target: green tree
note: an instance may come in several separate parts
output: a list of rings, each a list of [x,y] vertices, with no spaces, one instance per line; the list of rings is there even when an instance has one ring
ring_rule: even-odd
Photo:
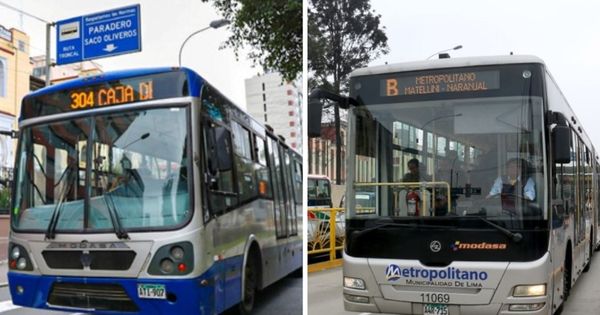
[[[9,188],[0,186],[0,213],[4,212],[10,208],[10,200],[11,202],[10,190]]]
[[[291,81],[298,77],[302,71],[302,0],[212,0],[213,6],[227,19],[231,21],[231,28],[232,34],[225,43],[225,47],[232,47],[238,56],[240,48],[247,46],[251,47],[248,57],[256,64],[260,65],[267,70],[273,70],[281,73],[285,80]],[[210,0],[201,0],[205,3]]]
[[[384,31],[384,27],[380,26],[380,16],[371,10],[370,1],[366,0],[309,0],[308,21],[308,64],[311,75],[312,87],[330,86],[336,94],[346,90],[349,73],[358,68],[366,66],[369,62],[388,52],[387,37]]]
[[[384,27],[380,25],[380,15],[376,14],[371,8],[369,0],[309,0],[308,17],[308,55],[309,89],[322,88],[338,94],[347,90],[349,73],[355,69],[365,66],[371,61],[388,52],[387,37],[384,31]],[[336,132],[336,182],[340,185],[341,165],[340,113],[339,104],[335,103],[333,107]]]

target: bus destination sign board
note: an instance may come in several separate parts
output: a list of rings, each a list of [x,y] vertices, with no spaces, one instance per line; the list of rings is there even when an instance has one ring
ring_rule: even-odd
[[[116,78],[105,78],[101,76],[92,79],[97,82],[86,82],[84,86],[75,85],[61,89],[53,89],[48,92],[41,90],[24,98],[21,115],[23,119],[77,111],[93,110],[110,106],[168,99],[189,96],[189,90],[187,76],[182,71],[170,71],[145,75]]]
[[[121,104],[140,101],[147,101],[153,99],[153,81],[150,79],[136,82],[123,82],[107,85],[101,85],[78,90],[69,91],[69,96],[71,100],[70,107],[73,110],[84,109]]]
[[[423,75],[400,76],[384,78],[380,82],[380,96],[394,96],[417,95],[462,92],[472,92],[499,89],[500,85],[500,78],[499,71],[471,71],[469,72],[435,73]]]

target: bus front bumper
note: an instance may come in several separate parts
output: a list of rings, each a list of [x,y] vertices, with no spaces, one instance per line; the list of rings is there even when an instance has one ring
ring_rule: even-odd
[[[344,294],[344,307],[346,311],[358,312],[400,314],[410,315],[417,314],[423,314],[424,310],[424,304],[420,303],[405,302],[399,301],[393,301],[375,297],[369,298],[369,303],[356,303],[348,300],[348,296]],[[473,305],[448,305],[448,315],[482,315],[486,314],[511,315],[546,315],[550,314],[548,303],[544,303],[543,307],[535,311],[509,311],[509,305],[501,304]]]
[[[137,314],[213,314],[216,306],[214,282],[202,277],[190,279],[155,279],[72,277],[31,275],[11,271],[7,274],[13,303],[20,306],[52,310],[90,312],[97,314]],[[138,284],[155,285],[165,285],[167,299],[140,298],[138,292]]]

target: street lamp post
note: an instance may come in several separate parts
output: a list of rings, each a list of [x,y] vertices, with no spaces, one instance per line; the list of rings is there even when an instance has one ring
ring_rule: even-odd
[[[189,39],[195,35],[204,31],[208,29],[212,28],[216,29],[226,25],[230,24],[230,21],[226,19],[218,19],[220,20],[215,20],[211,22],[210,22],[209,26],[206,27],[196,31],[189,35],[180,46],[178,62],[179,67],[181,67],[181,61],[182,51],[185,45]]]
[[[457,50],[463,48],[463,46],[461,45],[457,45],[457,46],[437,52],[433,54],[427,58],[425,59],[428,60],[434,56],[445,52],[453,50]]]

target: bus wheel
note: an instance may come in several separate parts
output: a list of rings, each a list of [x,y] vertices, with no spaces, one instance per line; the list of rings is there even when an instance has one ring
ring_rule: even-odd
[[[572,267],[570,255],[571,255],[570,251],[567,251],[567,255],[565,262],[565,267],[563,273],[563,303],[566,302],[569,296],[571,288],[571,283],[572,279],[571,274]]]
[[[255,255],[249,254],[252,255],[248,257],[244,271],[244,280],[243,295],[242,300],[239,305],[239,313],[242,315],[246,315],[251,313],[254,306],[256,295],[256,291],[258,280],[258,275],[256,265],[256,259]]]
[[[588,254],[589,260],[583,270],[583,272],[588,272],[590,269],[592,261],[593,249],[593,244],[594,243],[590,242],[589,247],[589,252]]]

